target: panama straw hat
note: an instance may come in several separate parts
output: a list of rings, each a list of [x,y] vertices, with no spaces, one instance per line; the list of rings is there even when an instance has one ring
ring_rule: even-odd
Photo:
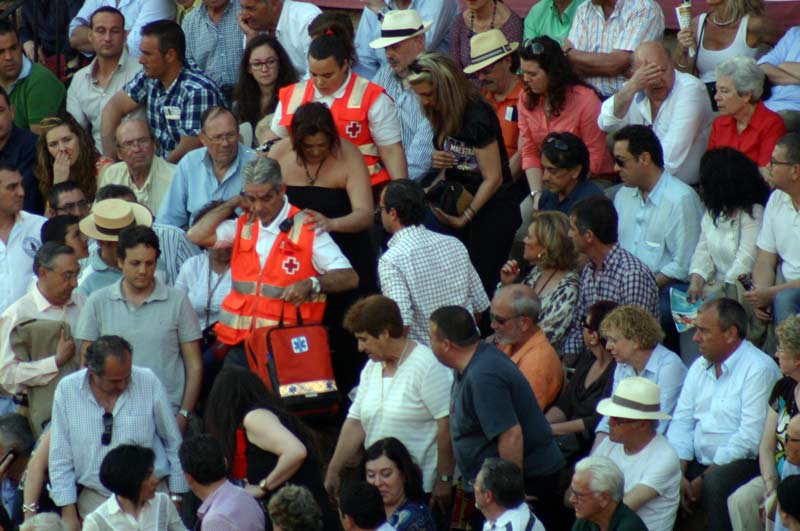
[[[660,411],[660,389],[656,383],[641,377],[629,377],[620,381],[612,397],[601,400],[597,406],[597,411],[604,416],[631,419],[654,420],[670,420],[671,416]]]
[[[424,33],[431,27],[432,23],[422,21],[417,11],[412,9],[404,9],[402,10],[392,10],[386,13],[381,24],[381,37],[369,43],[369,46],[374,49],[384,48]]]
[[[515,42],[509,43],[506,39],[505,35],[498,29],[493,29],[474,35],[470,40],[470,56],[471,64],[467,66],[463,69],[465,73],[471,74],[476,72],[515,52],[519,48],[519,43]]]
[[[79,222],[79,227],[82,233],[91,238],[103,241],[118,241],[119,233],[126,228],[138,225],[151,226],[153,221],[152,213],[145,206],[115,198],[116,199],[108,199],[95,203],[90,214]]]

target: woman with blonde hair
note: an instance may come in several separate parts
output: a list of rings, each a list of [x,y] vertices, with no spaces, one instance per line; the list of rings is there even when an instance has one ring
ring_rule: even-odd
[[[540,298],[542,308],[539,325],[544,331],[551,345],[558,350],[569,328],[578,298],[579,288],[579,277],[575,270],[577,262],[577,252],[569,235],[570,222],[566,215],[558,211],[540,211],[534,213],[524,243],[523,257],[531,267],[521,281],[531,286]],[[518,282],[523,272],[517,260],[511,259],[504,264],[500,272],[500,285],[507,285]]]
[[[53,185],[68,181],[76,182],[90,202],[93,199],[97,188],[97,177],[102,169],[113,161],[98,154],[91,135],[80,126],[70,114],[65,114],[46,118],[40,124],[41,130],[37,145],[37,166],[35,172],[39,182],[39,189],[43,197],[47,197],[50,189]]]
[[[479,93],[452,59],[440,53],[426,53],[419,56],[409,67],[408,82],[419,97],[423,112],[430,122],[434,133],[434,148],[431,166],[440,172],[434,183],[423,183],[430,185],[427,198],[433,204],[424,222],[429,229],[456,236],[463,241],[487,293],[492,292],[498,280],[500,269],[512,243],[515,232],[520,223],[519,204],[522,198],[514,189],[506,151],[495,110]]]
[[[760,47],[766,45],[773,48],[783,34],[779,25],[764,16],[764,5],[762,0],[709,0],[707,3],[711,11],[693,17],[690,26],[677,34],[678,42],[675,61],[678,69],[684,72],[695,74],[707,85],[713,109],[717,111],[717,104],[714,100],[716,90],[715,67],[732,57],[741,56],[755,58]]]
[[[671,414],[677,402],[688,369],[679,356],[662,345],[665,335],[658,321],[650,312],[636,305],[624,305],[615,309],[605,318],[600,326],[600,333],[605,338],[607,347],[617,363],[613,379],[612,395],[619,382],[628,377],[641,376],[659,385],[661,412]],[[595,446],[608,432],[608,417],[603,417],[596,430],[598,435],[595,441]],[[665,433],[669,421],[659,421],[658,433]]]

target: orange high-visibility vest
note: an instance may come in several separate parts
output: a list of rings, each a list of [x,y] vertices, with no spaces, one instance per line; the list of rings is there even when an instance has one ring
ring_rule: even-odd
[[[256,248],[260,224],[257,220],[249,223],[247,215],[239,216],[231,259],[232,290],[222,302],[219,320],[215,328],[219,342],[229,345],[234,345],[244,340],[252,329],[277,325],[283,309],[285,325],[296,325],[296,310],[290,304],[286,309],[281,298],[285,287],[318,274],[313,265],[313,245],[316,233],[313,224],[303,224],[305,214],[294,206],[290,206],[288,218],[293,218],[294,222],[290,230],[278,234],[262,270]],[[325,294],[319,294],[299,306],[304,323],[321,323],[325,308]]]
[[[342,97],[335,99],[330,109],[340,137],[351,142],[358,147],[364,158],[369,171],[372,187],[390,180],[389,174],[382,163],[377,146],[374,142],[369,126],[368,112],[379,96],[385,92],[383,88],[353,73]],[[291,131],[291,122],[298,106],[311,101],[314,95],[314,84],[309,81],[303,81],[283,88],[279,91],[282,113],[279,124]]]

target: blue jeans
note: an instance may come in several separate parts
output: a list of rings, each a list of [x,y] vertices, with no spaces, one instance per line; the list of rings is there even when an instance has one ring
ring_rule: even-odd
[[[800,313],[800,288],[791,288],[780,291],[775,297],[773,304],[773,309],[774,323],[777,325],[789,317]]]

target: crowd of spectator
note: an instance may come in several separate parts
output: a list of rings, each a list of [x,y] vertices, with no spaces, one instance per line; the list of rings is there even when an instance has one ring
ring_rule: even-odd
[[[355,27],[350,15],[297,0],[29,0],[0,24],[0,531],[159,530],[251,531],[624,530],[800,531],[800,32],[767,17],[762,0],[714,0],[667,44],[664,12],[655,0],[538,0],[524,18],[500,0],[365,0]]]

